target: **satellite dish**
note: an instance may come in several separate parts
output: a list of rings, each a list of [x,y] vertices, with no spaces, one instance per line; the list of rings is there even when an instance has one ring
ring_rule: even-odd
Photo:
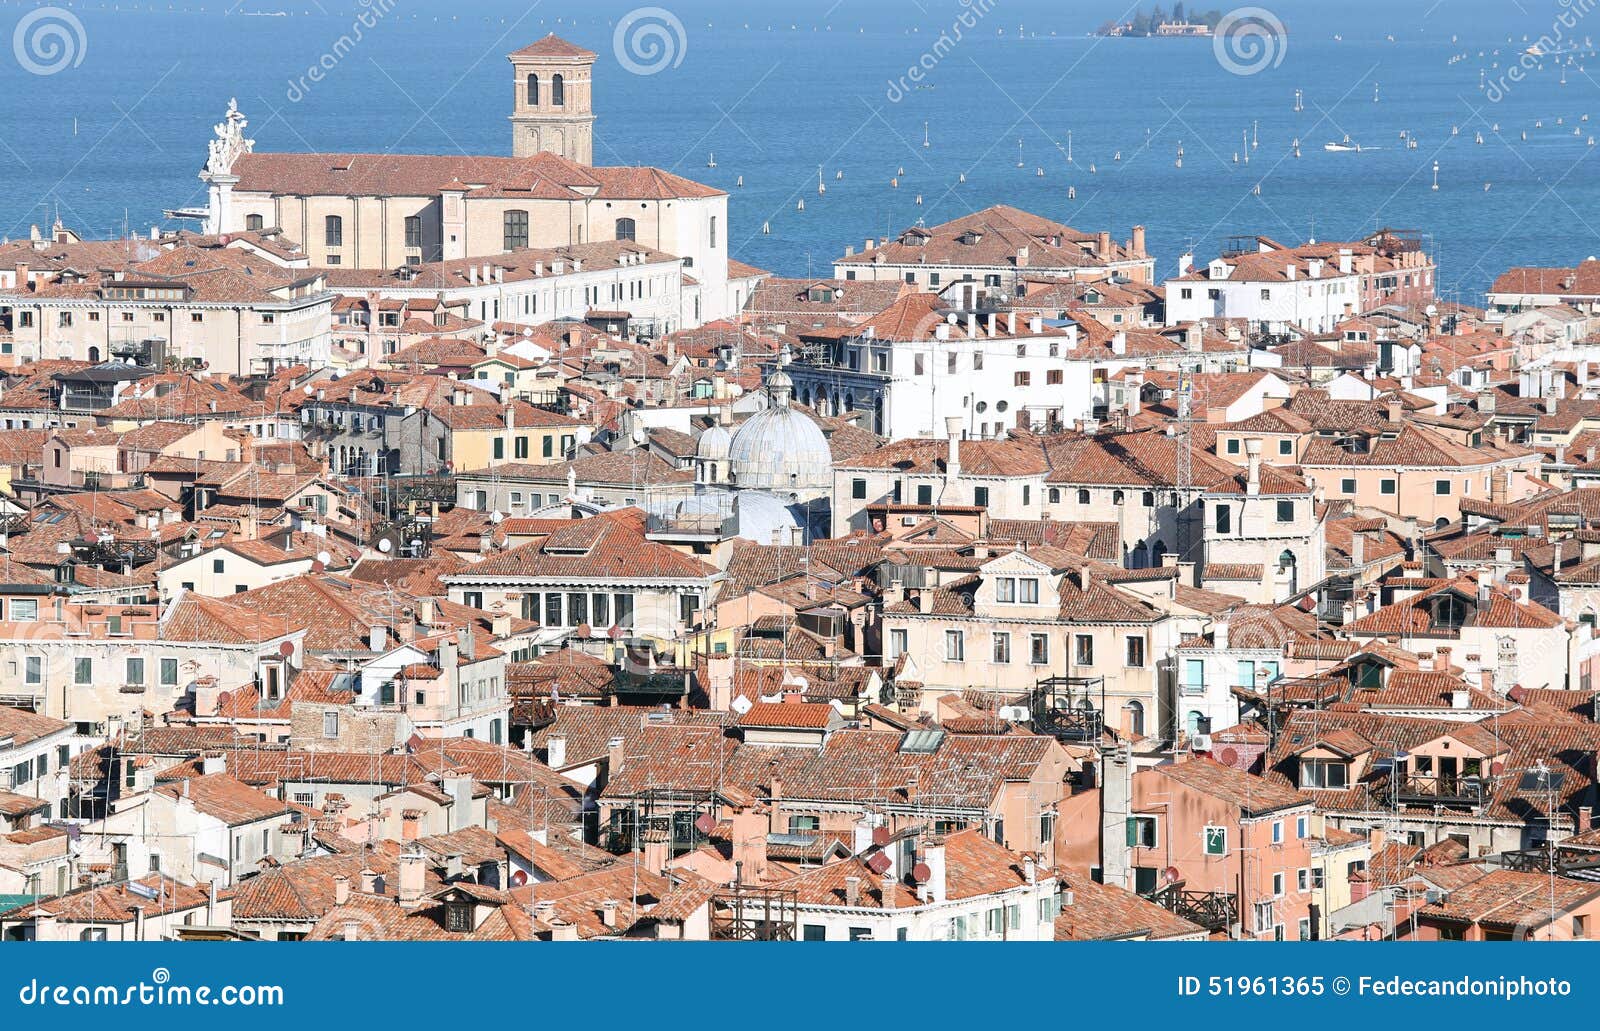
[[[1229,766],[1233,766],[1237,764],[1239,756],[1236,749],[1232,747],[1224,747],[1221,751],[1217,753],[1217,759],[1222,765]]]
[[[872,843],[876,846],[880,848],[887,846],[892,839],[892,834],[887,826],[880,826],[874,828],[872,834]]]
[[[705,835],[709,835],[716,827],[716,820],[708,813],[702,813],[695,821],[694,825],[696,830]]]
[[[378,542],[377,547],[380,552],[387,554],[393,550],[393,543],[387,538],[383,538]]]
[[[316,560],[321,563],[326,567],[331,561],[331,556],[329,552],[325,550],[317,552]]]
[[[925,883],[931,878],[932,872],[928,865],[922,862],[918,862],[913,866],[912,873],[913,879],[919,883]]]
[[[1491,767],[1491,774],[1496,777],[1501,776],[1504,772],[1505,767],[1503,762],[1494,762]]]
[[[488,519],[491,524],[498,524],[505,518],[504,514],[497,510],[495,510],[490,512]]]
[[[290,641],[285,641],[280,644],[279,649],[279,655],[286,658],[293,655],[294,651],[294,645]]]
[[[1180,871],[1174,866],[1168,866],[1164,872],[1164,877],[1167,883],[1171,884],[1179,882],[1181,879]]]
[[[513,887],[521,887],[526,885],[528,880],[527,872],[521,870],[517,870],[511,875],[510,882]]]
[[[753,704],[745,695],[740,695],[730,704],[730,708],[740,716],[747,714],[753,708]]]

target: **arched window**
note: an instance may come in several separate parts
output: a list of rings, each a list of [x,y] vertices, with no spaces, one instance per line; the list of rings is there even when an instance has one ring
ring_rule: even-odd
[[[1158,541],[1151,550],[1151,562],[1152,566],[1157,567],[1162,566],[1164,558],[1168,550],[1164,542]]]
[[[1216,533],[1223,534],[1231,533],[1231,509],[1225,505],[1220,505],[1216,507],[1215,525]]]
[[[247,231],[258,231],[264,228],[264,221],[263,216],[256,214],[251,214],[246,216],[245,225]]]
[[[565,102],[565,90],[564,77],[560,74],[554,74],[551,80],[551,103],[556,106],[564,106]]]
[[[1131,736],[1144,736],[1144,708],[1141,702],[1130,700],[1122,707],[1124,731]]]
[[[1059,488],[1050,488],[1049,493],[1049,500],[1051,504],[1060,503],[1061,499],[1061,492]]]
[[[1148,561],[1148,556],[1146,546],[1143,542],[1139,542],[1132,550],[1129,564],[1130,568],[1137,569],[1145,568]]]
[[[89,346],[87,353],[87,360],[91,363],[98,363],[100,360],[100,350],[98,346]]]
[[[1080,505],[1086,505],[1090,503],[1090,491],[1087,489],[1079,489],[1077,493],[1077,500]]]
[[[1186,727],[1188,735],[1192,737],[1200,733],[1199,728],[1204,717],[1201,712],[1192,710],[1187,713],[1186,722]]]
[[[509,251],[527,247],[529,242],[529,229],[528,212],[524,210],[507,210],[503,217],[503,249]]]
[[[536,106],[539,102],[539,78],[537,74],[529,74],[526,78],[526,104],[530,106]]]
[[[1142,493],[1142,505],[1145,507],[1154,507],[1155,501],[1155,496],[1153,491],[1146,491]]]
[[[1119,506],[1124,504],[1125,498],[1124,492],[1120,490],[1113,491],[1112,503]]]
[[[633,218],[618,218],[615,223],[615,239],[619,241],[636,241],[636,224]]]

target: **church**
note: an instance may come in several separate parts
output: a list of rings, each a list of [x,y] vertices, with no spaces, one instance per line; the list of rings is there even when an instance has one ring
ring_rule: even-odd
[[[592,72],[597,55],[552,34],[507,56],[514,71],[511,156],[257,152],[244,134],[247,121],[234,105],[217,128],[201,178],[207,185],[206,232],[223,234],[275,227],[299,243],[315,267],[395,270],[410,265],[492,256],[523,248],[553,248],[611,240],[629,241],[683,258],[688,325],[736,314],[751,285],[744,265],[729,280],[727,193],[655,167],[593,166]]]

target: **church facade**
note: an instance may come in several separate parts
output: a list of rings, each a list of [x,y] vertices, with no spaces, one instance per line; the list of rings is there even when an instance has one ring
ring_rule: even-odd
[[[217,127],[202,179],[208,186],[206,232],[222,234],[275,227],[299,242],[314,267],[394,270],[408,265],[491,257],[524,248],[554,248],[612,240],[630,241],[684,259],[684,326],[733,315],[737,298],[748,294],[748,284],[728,281],[727,193],[654,167],[593,167],[592,70],[595,54],[551,35],[508,56],[513,72],[512,156],[260,153],[243,134],[247,122],[234,107]]]

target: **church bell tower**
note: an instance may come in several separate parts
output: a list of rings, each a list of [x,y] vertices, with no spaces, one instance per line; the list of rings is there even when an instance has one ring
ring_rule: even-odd
[[[591,90],[592,68],[597,55],[551,34],[507,56],[514,69],[515,100],[512,114],[513,156],[524,157],[541,152],[555,153],[584,166],[593,165],[593,115]]]

